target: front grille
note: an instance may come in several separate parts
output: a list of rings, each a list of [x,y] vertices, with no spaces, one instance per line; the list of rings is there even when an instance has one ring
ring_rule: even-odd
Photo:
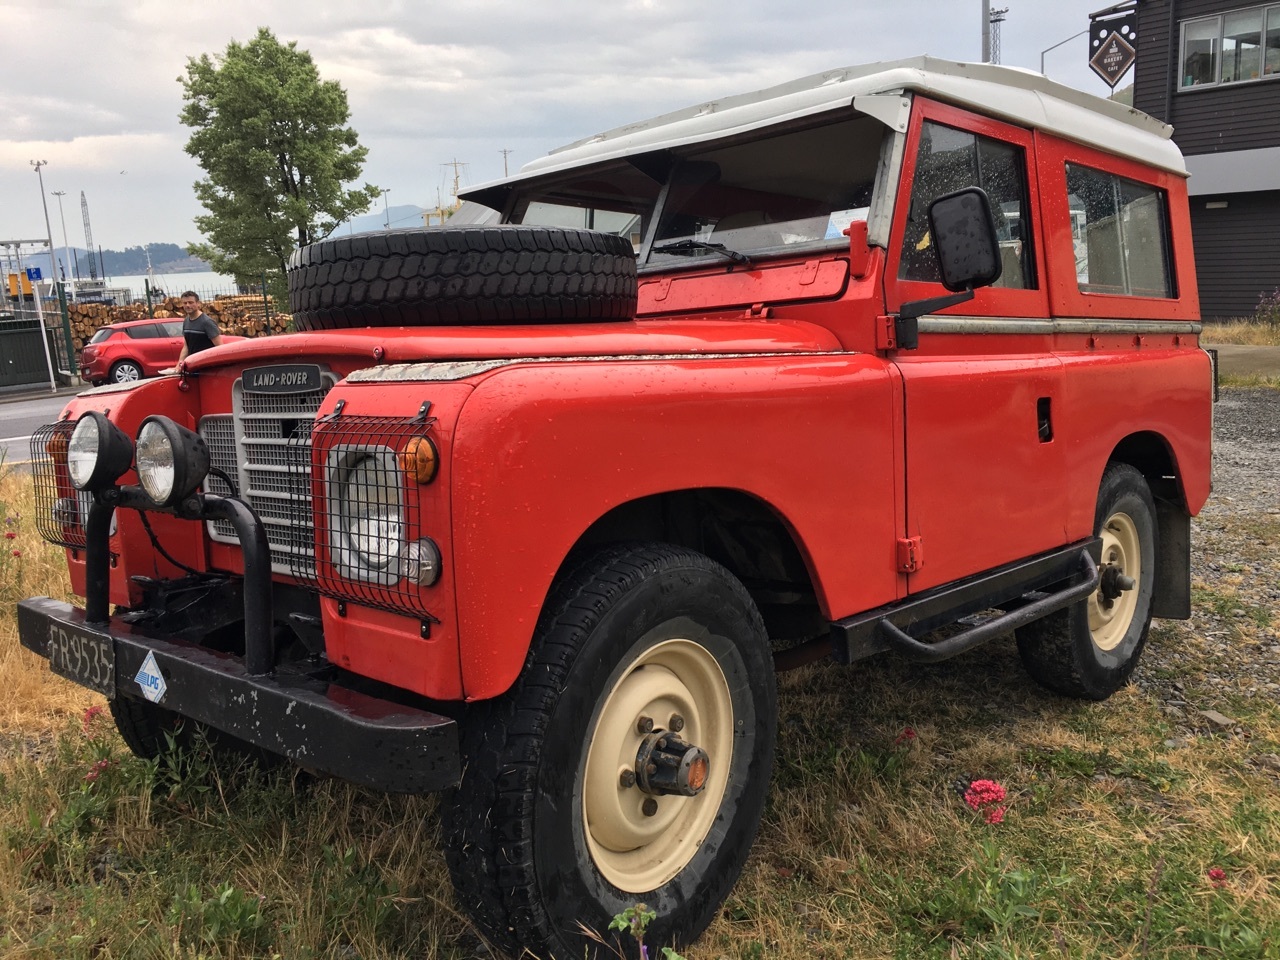
[[[311,429],[320,404],[335,381],[331,374],[324,374],[325,389],[299,393],[256,393],[244,388],[243,381],[237,381],[233,391],[233,414],[203,416],[198,427],[209,448],[212,469],[205,489],[221,496],[237,495],[252,507],[265,526],[274,571],[307,578],[314,576],[314,535],[311,481]],[[239,544],[231,523],[218,519],[208,524],[211,538],[218,542]],[[215,471],[221,471],[238,485],[234,492]]]

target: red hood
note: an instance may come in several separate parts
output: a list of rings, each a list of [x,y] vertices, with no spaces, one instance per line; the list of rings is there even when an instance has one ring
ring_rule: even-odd
[[[627,322],[546,326],[514,326],[354,329],[280,335],[246,340],[199,353],[185,361],[191,371],[288,357],[292,359],[365,358],[371,363],[399,363],[444,360],[560,356],[619,356],[706,353],[785,353],[841,350],[840,342],[829,330],[800,320],[687,320]]]

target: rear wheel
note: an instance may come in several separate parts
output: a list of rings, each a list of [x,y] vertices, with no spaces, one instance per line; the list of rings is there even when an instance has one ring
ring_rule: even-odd
[[[727,570],[698,553],[662,544],[607,549],[565,578],[544,613],[524,671],[508,695],[475,708],[464,721],[465,772],[445,811],[445,851],[459,898],[485,936],[513,957],[526,950],[543,957],[615,956],[614,943],[605,948],[582,932],[580,923],[606,939],[612,917],[641,901],[657,914],[646,939],[651,949],[688,943],[710,923],[740,873],[759,825],[772,765],[776,698],[768,641],[760,617],[744,588]]]
[[[1084,699],[1103,700],[1123,686],[1136,666],[1149,633],[1157,547],[1155,505],[1144,477],[1134,468],[1125,464],[1111,464],[1103,475],[1095,515],[1095,532],[1102,542],[1099,587],[1087,599],[1016,631],[1019,652],[1032,678],[1059,693]]]
[[[109,381],[113,383],[130,383],[142,379],[143,371],[139,364],[131,360],[121,360],[112,365],[109,372]]]

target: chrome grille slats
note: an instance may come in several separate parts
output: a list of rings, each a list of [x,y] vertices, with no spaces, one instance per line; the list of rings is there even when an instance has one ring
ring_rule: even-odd
[[[247,388],[242,377],[233,387],[233,413],[206,416],[200,420],[200,431],[210,448],[212,466],[237,479],[240,496],[254,509],[264,524],[275,572],[314,578],[314,534],[311,487],[311,427],[324,397],[337,380],[331,373],[323,373],[324,389],[297,393],[259,393]],[[210,522],[209,533],[216,542],[239,544],[232,527],[225,521]],[[205,489],[224,496],[231,494],[224,482],[211,474]]]

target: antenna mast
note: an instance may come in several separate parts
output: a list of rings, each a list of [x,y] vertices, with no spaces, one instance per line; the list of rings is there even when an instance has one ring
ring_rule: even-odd
[[[1009,8],[990,10],[990,63],[1001,64],[1001,25],[1005,19],[1005,15],[1009,12]]]

